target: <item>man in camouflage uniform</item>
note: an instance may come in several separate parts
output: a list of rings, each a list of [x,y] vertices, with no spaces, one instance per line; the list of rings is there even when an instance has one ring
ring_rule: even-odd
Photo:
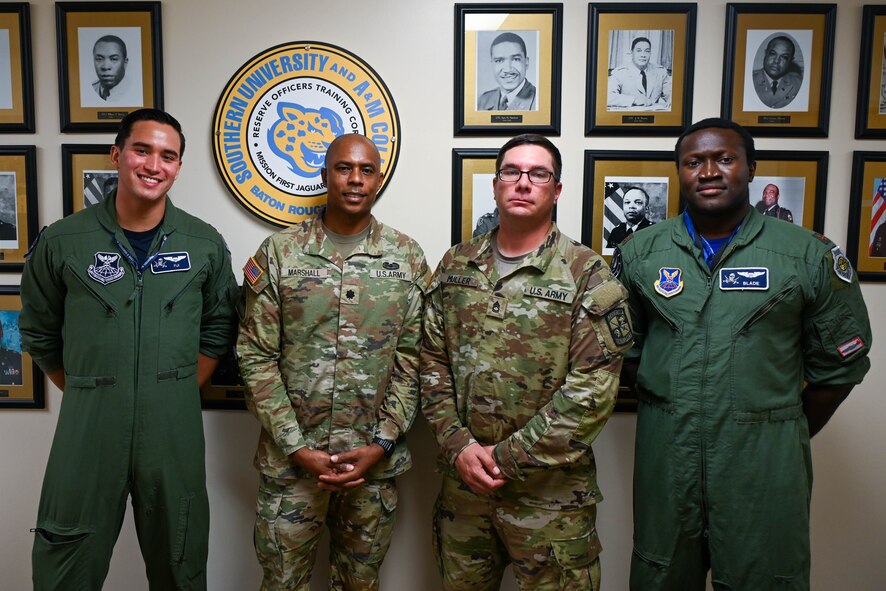
[[[499,152],[494,191],[500,217],[499,229],[448,250],[433,277],[426,306],[422,360],[423,409],[440,446],[444,481],[435,512],[435,543],[445,590],[498,590],[504,567],[512,561],[519,588],[537,591],[597,590],[600,582],[599,543],[595,529],[596,503],[601,500],[591,445],[614,408],[623,351],[633,342],[624,301],[627,294],[599,255],[562,234],[550,219],[561,190],[559,150],[544,137],[524,134],[508,141]]]
[[[412,466],[404,437],[418,409],[418,363],[423,292],[430,275],[422,250],[412,239],[378,222],[370,213],[383,179],[377,148],[363,136],[348,135],[337,138],[329,147],[322,176],[328,187],[328,205],[320,216],[268,237],[245,266],[245,308],[238,345],[241,373],[247,387],[247,405],[263,426],[255,461],[261,475],[255,531],[256,553],[264,571],[263,590],[307,590],[318,542],[324,522],[331,534],[330,589],[378,590],[378,571],[390,543],[397,497],[394,477]]]

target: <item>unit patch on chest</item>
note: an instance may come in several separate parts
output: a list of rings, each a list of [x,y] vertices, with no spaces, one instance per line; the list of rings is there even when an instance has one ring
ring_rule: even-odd
[[[88,267],[87,272],[90,278],[104,285],[114,282],[124,277],[125,271],[120,265],[120,253],[98,252],[94,253],[94,263]]]
[[[659,294],[667,298],[672,297],[682,292],[684,285],[682,277],[682,270],[679,268],[668,268],[664,267],[659,269],[659,276],[653,285],[655,291]]]
[[[191,266],[188,252],[183,252],[161,253],[157,254],[151,264],[151,271],[155,274],[189,271]]]
[[[769,272],[768,268],[760,267],[748,267],[744,268],[721,268],[719,274],[719,288],[724,291],[735,290],[769,290]]]

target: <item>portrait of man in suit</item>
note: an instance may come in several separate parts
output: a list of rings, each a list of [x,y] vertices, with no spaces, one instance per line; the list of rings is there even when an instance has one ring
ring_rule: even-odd
[[[619,244],[629,235],[638,230],[651,226],[653,222],[648,219],[647,215],[650,199],[649,195],[642,187],[632,187],[624,190],[622,205],[625,221],[615,226],[608,235],[607,248],[613,248]]]
[[[803,68],[795,59],[797,48],[796,44],[788,35],[778,35],[767,42],[763,55],[762,67],[753,71],[753,87],[761,102],[768,107],[774,109],[780,109],[788,107],[800,93],[803,81]]]
[[[111,108],[124,107],[140,107],[144,104],[141,62],[141,33],[139,27],[124,27],[113,29],[105,27],[79,27],[78,35],[80,70],[81,107]]]
[[[537,88],[526,78],[533,61],[527,50],[526,40],[519,34],[509,31],[498,34],[491,43],[488,59],[491,64],[493,77],[497,87],[482,93],[478,98],[477,111],[538,111],[537,96]],[[478,56],[478,66],[482,57]],[[478,72],[482,69],[478,67]]]

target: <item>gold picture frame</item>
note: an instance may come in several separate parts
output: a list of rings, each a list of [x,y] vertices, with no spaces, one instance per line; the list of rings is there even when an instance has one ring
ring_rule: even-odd
[[[36,158],[36,146],[0,146],[0,272],[19,272],[23,270],[26,255],[29,246],[37,236],[39,227],[38,220]]]
[[[245,386],[240,376],[239,369],[236,357],[235,347],[231,346],[229,350],[219,361],[218,366],[200,392],[202,409],[246,410],[245,397]]]
[[[0,56],[9,56],[8,63],[4,60],[0,61],[0,133],[35,133],[34,89],[30,29],[30,12],[28,3],[0,3]]]
[[[63,214],[67,216],[104,200],[117,187],[117,171],[110,159],[111,144],[62,144]]]
[[[0,286],[0,335],[0,409],[14,408],[29,409],[45,409],[44,388],[44,375],[28,353],[22,351],[19,327],[19,319],[22,306],[19,286]]]
[[[859,79],[855,139],[886,139],[886,5],[865,5],[863,9],[862,24],[862,32],[859,63]]]
[[[886,156],[883,152],[863,151],[854,151],[853,156],[849,209],[849,219],[846,254],[862,281],[886,281]]]
[[[779,212],[781,218],[803,227],[820,233],[824,231],[826,192],[829,154],[823,151],[781,151],[760,150],[756,151],[756,166],[755,177],[749,186],[751,204],[762,212],[765,208],[760,197],[768,185],[775,185],[777,192],[776,208],[784,208],[789,213]],[[767,214],[774,214],[771,207]]]

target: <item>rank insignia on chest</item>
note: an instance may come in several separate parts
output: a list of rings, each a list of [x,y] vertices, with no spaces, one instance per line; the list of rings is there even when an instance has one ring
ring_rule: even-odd
[[[94,253],[94,263],[88,267],[87,272],[90,278],[104,285],[111,283],[120,279],[124,276],[125,270],[120,265],[120,253],[99,252]]]
[[[745,268],[721,268],[719,274],[719,288],[724,291],[735,290],[769,290],[769,272],[768,268],[760,267],[749,267]]]
[[[673,297],[683,291],[684,284],[682,278],[682,270],[679,268],[668,268],[664,267],[659,269],[659,275],[658,280],[653,283],[654,290],[659,294],[667,298]]]
[[[507,299],[503,297],[493,296],[489,303],[487,310],[487,315],[495,318],[504,319],[507,307]]]
[[[839,247],[834,247],[831,251],[834,263],[833,268],[836,275],[842,280],[850,284],[852,280],[852,268],[850,263],[846,256],[844,255]]]
[[[157,274],[173,272],[180,272],[189,271],[191,266],[188,252],[173,252],[171,253],[159,253],[151,263],[151,269],[152,273]]]
[[[347,304],[359,304],[359,293],[357,287],[353,286],[342,286],[341,301]]]

